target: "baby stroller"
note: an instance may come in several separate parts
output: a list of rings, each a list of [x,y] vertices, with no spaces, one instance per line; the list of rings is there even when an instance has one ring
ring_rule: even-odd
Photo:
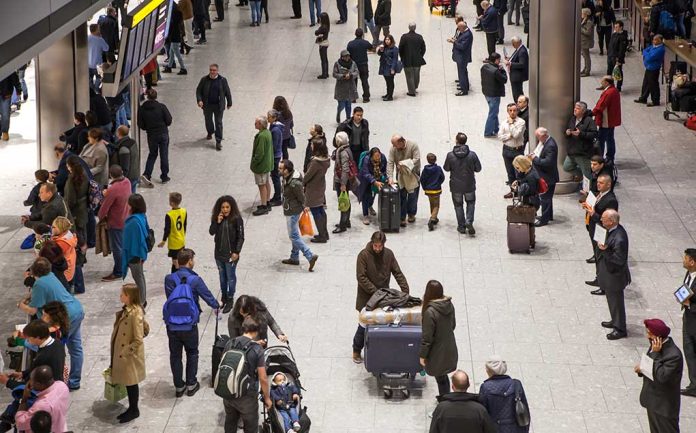
[[[270,381],[273,376],[279,372],[283,373],[286,377],[288,383],[296,385],[300,390],[304,391],[299,380],[300,373],[297,367],[295,359],[289,346],[272,346],[265,349],[264,354],[267,375]],[[275,407],[275,401],[269,411],[262,403],[263,422],[260,429],[261,433],[285,433],[283,420],[280,414]],[[311,422],[307,414],[307,408],[302,406],[302,396],[300,396],[300,400],[297,405],[300,427],[299,433],[309,433]]]
[[[687,73],[687,63],[682,61],[671,61],[670,66],[669,73],[666,77],[666,87],[667,101],[663,114],[664,120],[670,120],[670,116],[674,116],[678,121],[684,121],[684,118],[677,113],[682,112],[687,113],[687,117],[692,113],[696,111],[696,83],[693,82],[691,75]]]

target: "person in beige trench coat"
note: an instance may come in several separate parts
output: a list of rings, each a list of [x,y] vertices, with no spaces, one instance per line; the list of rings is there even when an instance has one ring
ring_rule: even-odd
[[[127,390],[129,405],[128,409],[117,417],[120,423],[126,423],[139,417],[138,401],[139,397],[139,383],[145,379],[145,357],[143,339],[150,329],[144,318],[144,311],[141,305],[139,288],[134,284],[124,284],[119,298],[123,304],[123,309],[117,313],[111,338],[111,375],[112,383],[124,385]]]

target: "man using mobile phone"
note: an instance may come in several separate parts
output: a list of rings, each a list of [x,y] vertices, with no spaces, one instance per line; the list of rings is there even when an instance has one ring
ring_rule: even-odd
[[[686,388],[681,390],[681,394],[685,396],[696,397],[696,300],[693,295],[682,302],[683,316],[683,348],[688,370],[689,383]],[[683,283],[687,287],[693,292],[696,292],[696,248],[689,248],[684,251],[683,266],[686,270],[686,274]]]

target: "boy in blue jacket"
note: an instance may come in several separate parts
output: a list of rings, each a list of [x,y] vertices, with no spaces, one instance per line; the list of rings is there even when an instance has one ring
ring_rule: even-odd
[[[438,215],[440,203],[440,196],[442,192],[441,187],[445,179],[444,173],[441,167],[436,162],[436,156],[432,153],[428,153],[426,157],[428,164],[423,168],[420,179],[423,190],[429,201],[431,215],[428,223],[428,227],[430,231],[434,230],[434,226],[439,222]]]
[[[299,418],[297,409],[300,399],[300,390],[293,384],[288,384],[286,377],[283,373],[277,372],[273,377],[270,393],[271,399],[284,421],[284,431],[290,433],[295,432],[300,430]]]

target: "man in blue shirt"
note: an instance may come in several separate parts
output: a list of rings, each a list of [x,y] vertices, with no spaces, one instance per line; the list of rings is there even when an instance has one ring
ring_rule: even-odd
[[[88,57],[89,79],[90,87],[94,89],[96,93],[100,93],[101,80],[97,72],[97,66],[103,62],[103,53],[108,52],[109,50],[109,46],[101,36],[98,24],[91,24],[89,28],[91,33],[88,36]]]
[[[199,338],[197,323],[182,325],[167,323],[166,313],[178,309],[179,305],[168,304],[170,298],[178,285],[186,283],[190,287],[192,298],[198,309],[199,316],[201,311],[199,297],[203,299],[211,308],[217,310],[221,307],[200,276],[193,271],[195,254],[193,250],[184,247],[178,254],[177,258],[178,268],[176,272],[165,277],[165,293],[168,299],[163,307],[169,342],[170,358],[170,366],[172,371],[177,398],[182,397],[185,391],[188,396],[193,396],[200,389],[200,385],[196,378],[198,366]],[[186,380],[182,379],[183,373],[182,348],[186,353],[187,358],[186,371]]]
[[[642,85],[641,96],[633,102],[645,104],[649,107],[660,105],[660,90],[659,79],[660,71],[664,63],[665,49],[662,36],[658,34],[653,37],[652,41],[652,45],[643,49],[643,62],[645,67],[645,71]],[[647,101],[649,95],[651,98],[651,102]]]

